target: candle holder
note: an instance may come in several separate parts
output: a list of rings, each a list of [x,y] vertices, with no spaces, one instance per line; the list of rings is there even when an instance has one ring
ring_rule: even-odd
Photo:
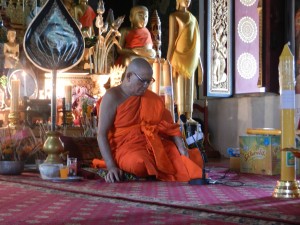
[[[65,98],[62,98],[62,110],[58,112],[62,112],[63,114],[62,118],[63,122],[63,124],[61,125],[65,126],[63,127],[70,126],[73,124],[73,115],[72,113],[70,104],[67,105],[69,106],[67,106]]]
[[[20,113],[18,112],[10,112],[8,116],[9,126],[10,127],[14,129],[18,127],[20,119]]]
[[[72,125],[73,123],[73,119],[74,121],[73,115],[71,111],[67,111],[66,114],[66,124],[68,125]]]

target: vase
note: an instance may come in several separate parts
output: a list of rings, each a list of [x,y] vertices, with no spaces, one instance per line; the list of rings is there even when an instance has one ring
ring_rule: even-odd
[[[43,146],[43,151],[47,153],[48,155],[45,161],[45,163],[54,164],[58,163],[62,163],[61,155],[64,151],[64,147],[62,142],[60,138],[61,134],[60,132],[54,131],[49,131],[47,134],[47,138]]]
[[[3,175],[19,175],[23,172],[24,168],[24,162],[22,161],[0,161],[0,174]]]

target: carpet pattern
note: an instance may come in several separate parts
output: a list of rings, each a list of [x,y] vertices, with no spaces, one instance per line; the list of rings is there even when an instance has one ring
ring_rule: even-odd
[[[105,182],[101,179],[85,180],[78,182],[54,182],[41,180],[37,174],[31,173],[24,173],[20,176],[0,176],[0,224],[74,224],[78,225],[103,224],[208,224],[300,224],[300,199],[276,199],[271,196],[279,177],[248,174],[227,173],[225,177],[225,168],[211,167],[209,176],[220,183],[215,185],[190,185],[186,183],[172,182],[142,181],[134,181],[110,184]]]

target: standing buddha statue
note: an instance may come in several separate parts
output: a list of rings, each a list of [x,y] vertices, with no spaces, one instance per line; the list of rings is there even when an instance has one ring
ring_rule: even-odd
[[[168,47],[167,58],[170,62],[172,67],[173,75],[174,99],[177,105],[178,115],[184,114],[187,118],[188,122],[192,120],[195,81],[194,76],[195,71],[198,67],[198,85],[202,84],[202,76],[203,70],[200,55],[200,33],[198,23],[196,19],[188,10],[191,0],[176,0],[176,11],[170,14],[169,19],[169,43]]]

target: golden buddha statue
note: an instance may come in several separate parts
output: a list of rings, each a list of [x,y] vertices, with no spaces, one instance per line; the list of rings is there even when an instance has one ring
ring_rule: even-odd
[[[7,38],[8,42],[4,43],[3,52],[4,50],[4,58],[5,56],[4,63],[4,68],[7,69],[11,69],[16,67],[19,60],[19,45],[16,41],[16,31],[14,30],[8,30],[7,34]]]
[[[194,80],[194,73],[198,66],[198,85],[202,84],[202,76],[203,70],[200,55],[200,33],[198,23],[196,19],[188,10],[191,0],[176,0],[176,11],[170,14],[169,19],[169,43],[168,47],[167,58],[171,63],[173,72],[173,78],[174,98],[178,111],[178,116],[183,114],[187,117],[188,121],[192,120],[193,105],[194,97],[194,89],[195,85]]]
[[[73,18],[75,18],[75,14],[74,10],[75,8],[73,4],[74,4],[73,1],[74,0],[63,0],[63,3],[65,7],[69,13]]]
[[[72,17],[74,13],[74,17],[81,25],[81,29],[88,29],[89,36],[93,36],[94,34],[94,30],[93,26],[94,20],[95,19],[97,15],[94,11],[92,7],[88,5],[88,0],[79,0],[79,4],[75,6],[73,10],[68,10],[70,13]],[[65,3],[66,5],[66,0]]]
[[[142,57],[148,60],[155,58],[156,54],[155,50],[153,48],[153,44],[150,33],[146,26],[148,22],[149,14],[148,9],[144,6],[133,6],[130,11],[130,16],[131,28],[124,28],[120,30],[121,36],[119,40],[120,47],[117,50],[119,57],[116,62],[117,64],[128,65],[131,60],[137,57]]]

